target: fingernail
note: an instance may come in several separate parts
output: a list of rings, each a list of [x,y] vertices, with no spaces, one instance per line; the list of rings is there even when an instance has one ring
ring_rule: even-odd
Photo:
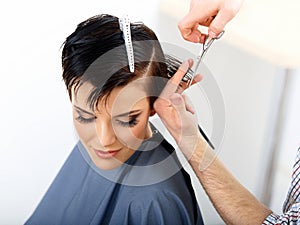
[[[211,31],[208,32],[210,38],[216,38],[217,36],[217,34],[215,32]]]
[[[191,58],[190,59],[189,57],[188,62],[190,66],[193,62],[193,59]]]

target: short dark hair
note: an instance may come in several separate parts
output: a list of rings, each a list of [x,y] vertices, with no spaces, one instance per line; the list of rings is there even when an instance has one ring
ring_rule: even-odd
[[[164,54],[156,35],[150,28],[141,23],[131,23],[131,32],[135,64],[135,68],[134,72],[130,72],[127,59],[127,54],[123,37],[123,32],[120,30],[118,17],[106,14],[102,14],[90,18],[80,23],[72,34],[68,36],[63,45],[62,56],[63,79],[66,85],[70,98],[72,98],[71,94],[73,85],[77,89],[84,82],[89,81],[94,87],[88,98],[88,104],[94,110],[100,98],[109,96],[110,92],[116,87],[121,87],[136,79],[144,76],[168,78],[168,72]],[[150,106],[153,107],[153,103],[162,90],[166,83],[167,79],[160,79],[158,83],[156,78],[149,88]]]

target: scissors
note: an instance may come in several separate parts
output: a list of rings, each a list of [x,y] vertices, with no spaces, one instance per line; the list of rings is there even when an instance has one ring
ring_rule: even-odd
[[[186,73],[187,78],[183,77],[186,79],[188,79],[187,87],[189,87],[191,85],[195,75],[201,62],[202,60],[203,62],[203,56],[204,58],[205,54],[215,40],[220,39],[223,35],[225,31],[223,30],[217,37],[213,38],[209,38],[209,36],[206,37],[199,54],[196,59],[197,61],[194,71],[188,70],[187,75]],[[215,149],[214,145],[212,143],[207,136],[200,126],[199,124],[198,127],[198,128],[200,132],[204,138],[208,143],[212,149]]]
[[[210,47],[215,40],[220,39],[223,35],[225,31],[223,30],[218,36],[214,38],[211,38],[208,36],[207,35],[203,44],[199,54],[196,59],[197,63],[196,63],[194,71],[190,78],[190,80],[188,86],[189,87],[191,85],[194,78],[195,74],[198,69],[201,62],[202,60],[203,62],[203,58]]]

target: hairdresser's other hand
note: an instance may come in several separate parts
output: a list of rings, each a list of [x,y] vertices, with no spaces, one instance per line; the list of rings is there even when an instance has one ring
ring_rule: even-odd
[[[201,135],[198,129],[198,126],[194,110],[191,105],[186,95],[180,93],[181,91],[178,92],[178,88],[183,77],[188,69],[192,65],[192,61],[190,60],[183,63],[175,74],[168,82],[166,86],[159,97],[154,104],[154,108],[169,132],[173,137],[178,145],[188,159],[191,155],[198,139]],[[201,74],[194,77],[194,83],[198,82],[202,79]]]
[[[190,9],[187,15],[178,23],[178,27],[182,35],[185,40],[197,43],[203,43],[206,36],[206,34],[202,34],[198,29],[198,25],[207,26],[208,28],[208,35],[212,38],[216,37],[219,33],[223,31],[225,26],[238,12],[242,5],[243,0],[191,0]]]

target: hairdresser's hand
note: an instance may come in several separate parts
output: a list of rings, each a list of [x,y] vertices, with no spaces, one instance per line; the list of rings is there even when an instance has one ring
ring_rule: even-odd
[[[208,28],[208,35],[212,38],[216,37],[223,30],[225,26],[238,12],[242,5],[243,0],[191,0],[190,9],[187,15],[178,23],[178,27],[184,39],[192,42],[199,43],[199,42],[203,43],[206,35],[201,33],[198,29],[198,25],[207,26]]]
[[[154,108],[169,132],[173,137],[180,148],[188,159],[189,159],[197,143],[198,139],[201,135],[199,131],[197,121],[194,114],[194,111],[187,97],[183,94],[178,92],[178,88],[180,83],[188,68],[192,66],[192,61],[190,60],[182,64],[178,70],[172,78],[168,82],[166,86],[159,97],[154,104]],[[202,79],[200,75],[196,75],[193,83],[197,83]]]

